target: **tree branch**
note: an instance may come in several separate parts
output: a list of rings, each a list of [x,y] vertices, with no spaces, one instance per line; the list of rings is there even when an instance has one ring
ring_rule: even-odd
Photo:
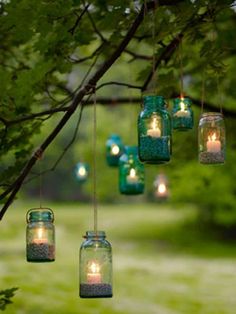
[[[74,33],[79,24],[79,23],[83,16],[86,12],[88,9],[90,5],[91,4],[87,4],[84,8],[84,9],[78,17],[73,27],[67,31],[70,32],[73,36],[74,34]]]
[[[0,212],[0,220],[2,220],[3,216],[14,199],[22,184],[28,174],[38,159],[46,149],[49,145],[55,138],[61,130],[71,117],[75,111],[85,95],[93,90],[99,80],[119,57],[131,40],[136,31],[142,22],[144,17],[144,4],[139,13],[122,41],[115,51],[112,54],[101,66],[95,73],[86,85],[78,91],[68,109],[62,118],[54,129],[45,140],[37,151],[33,155],[27,163],[19,176],[12,185],[11,190],[7,190],[8,194],[4,191],[0,197],[0,200],[9,195],[7,199]]]

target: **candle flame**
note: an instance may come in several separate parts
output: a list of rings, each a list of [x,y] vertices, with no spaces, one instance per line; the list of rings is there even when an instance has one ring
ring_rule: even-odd
[[[131,168],[130,173],[130,177],[134,178],[136,176],[136,172],[135,169]]]
[[[94,262],[93,261],[89,267],[89,271],[90,269],[91,273],[99,273],[100,271],[100,267],[98,263]]]
[[[118,155],[120,151],[120,149],[118,145],[113,145],[111,149],[111,153],[114,155]]]
[[[185,111],[185,105],[183,101],[185,99],[181,98],[180,107],[181,111]]]
[[[39,239],[43,239],[44,229],[42,228],[38,228],[37,233],[38,240]]]
[[[158,187],[158,191],[161,195],[162,194],[166,193],[166,189],[167,191],[166,186],[164,183],[161,183]]]
[[[156,115],[154,115],[152,119],[151,126],[153,130],[154,128],[154,130],[159,128],[158,125],[158,120]]]
[[[86,175],[86,170],[84,166],[81,166],[78,170],[78,175],[82,177]]]
[[[216,141],[216,133],[214,132],[213,134],[208,136],[208,141],[214,141],[212,142]]]

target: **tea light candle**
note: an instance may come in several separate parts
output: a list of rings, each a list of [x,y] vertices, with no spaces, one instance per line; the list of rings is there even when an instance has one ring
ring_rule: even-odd
[[[148,129],[147,134],[149,136],[157,138],[161,136],[161,131],[158,125],[158,120],[156,116],[155,116],[152,118],[151,127],[152,128]]]
[[[138,181],[138,175],[137,177],[135,169],[131,168],[129,175],[127,177],[127,182],[130,183],[137,183]]]
[[[120,151],[120,149],[118,145],[113,145],[111,148],[111,154],[114,155],[118,155]]]
[[[100,265],[98,263],[94,262],[93,261],[89,267],[87,275],[87,283],[92,284],[97,284],[101,283],[101,279],[102,279],[100,271]]]
[[[185,109],[185,105],[183,101],[184,100],[181,100],[180,105],[180,110],[178,110],[175,114],[176,117],[188,117],[190,116],[190,112],[186,110]]]
[[[48,239],[47,239],[44,228],[38,228],[36,231],[36,236],[33,240],[32,243],[35,244],[46,244],[48,243]]]
[[[207,147],[207,152],[213,153],[217,153],[221,151],[221,142],[218,140],[216,140],[216,135],[214,132],[212,136],[208,136]]]

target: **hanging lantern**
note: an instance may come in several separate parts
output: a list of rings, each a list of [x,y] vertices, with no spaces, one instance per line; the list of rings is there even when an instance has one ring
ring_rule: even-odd
[[[26,253],[28,262],[51,262],[55,260],[55,232],[53,223],[54,219],[54,215],[52,210],[48,208],[33,208],[28,211],[27,216],[26,244]]]
[[[106,156],[107,162],[109,166],[118,166],[120,156],[122,155],[124,148],[124,146],[119,135],[113,134],[108,139],[106,143]]]
[[[161,96],[144,96],[144,109],[140,114],[138,120],[138,129],[139,151],[139,159],[143,162],[154,164],[165,163],[170,160],[171,150],[171,121],[170,116],[166,108],[166,104],[164,98]]]
[[[225,159],[225,127],[223,115],[221,113],[210,112],[206,113],[203,113],[200,118],[199,125],[198,133],[199,147],[199,162],[203,164],[220,164],[224,163]]]
[[[85,240],[82,244],[80,250],[80,298],[95,298],[112,297],[112,251],[111,244],[106,240],[106,236],[104,231],[87,231],[86,233]]]
[[[155,197],[159,200],[164,200],[168,199],[169,195],[168,181],[166,176],[163,174],[161,174],[157,176],[154,182],[155,192]]]
[[[89,171],[89,167],[87,163],[80,162],[76,164],[75,172],[76,178],[79,183],[83,183],[87,181]]]
[[[193,112],[191,108],[191,101],[189,98],[180,96],[179,98],[175,98],[173,102],[174,102],[172,113],[172,121],[173,129],[179,130],[181,131],[185,131],[193,128],[193,122],[194,124],[193,117]]]
[[[124,154],[120,157],[119,164],[119,185],[120,193],[125,194],[142,194],[144,191],[144,166],[139,160],[138,155],[138,151],[136,146],[127,146],[126,145]]]

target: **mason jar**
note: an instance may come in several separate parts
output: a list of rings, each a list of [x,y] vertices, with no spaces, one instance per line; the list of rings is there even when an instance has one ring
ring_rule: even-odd
[[[51,262],[55,260],[55,230],[53,222],[54,222],[54,215],[52,210],[48,208],[33,208],[28,211],[27,216],[26,242],[26,256],[28,262]]]
[[[120,156],[122,155],[124,149],[124,145],[123,144],[120,136],[116,134],[112,134],[108,139],[106,143],[106,158],[108,165],[114,167],[118,166]]]
[[[82,244],[80,248],[80,265],[79,269],[80,279],[80,298],[99,298],[112,297],[112,248],[110,243],[106,239],[106,235],[104,231],[87,231],[85,236],[85,240]]]
[[[134,195],[138,194],[142,194],[144,191],[144,165],[139,161],[138,154],[138,148],[135,146],[125,146],[125,150],[124,154],[120,157],[119,164],[119,189],[121,194]]]
[[[185,97],[178,97],[173,100],[172,119],[172,123],[173,129],[181,131],[185,131],[189,130],[193,128],[194,121],[193,116],[193,111],[191,107],[191,101],[189,98]]]
[[[225,125],[223,115],[220,113],[212,112],[208,112],[202,114],[199,121],[198,134],[199,162],[203,164],[223,164],[225,161],[226,137],[225,136]]]
[[[162,96],[144,96],[144,107],[139,115],[138,120],[138,151],[139,157],[142,162],[154,164],[159,164],[168,162],[170,160],[171,152],[171,120],[170,115],[166,108],[166,102]]]

